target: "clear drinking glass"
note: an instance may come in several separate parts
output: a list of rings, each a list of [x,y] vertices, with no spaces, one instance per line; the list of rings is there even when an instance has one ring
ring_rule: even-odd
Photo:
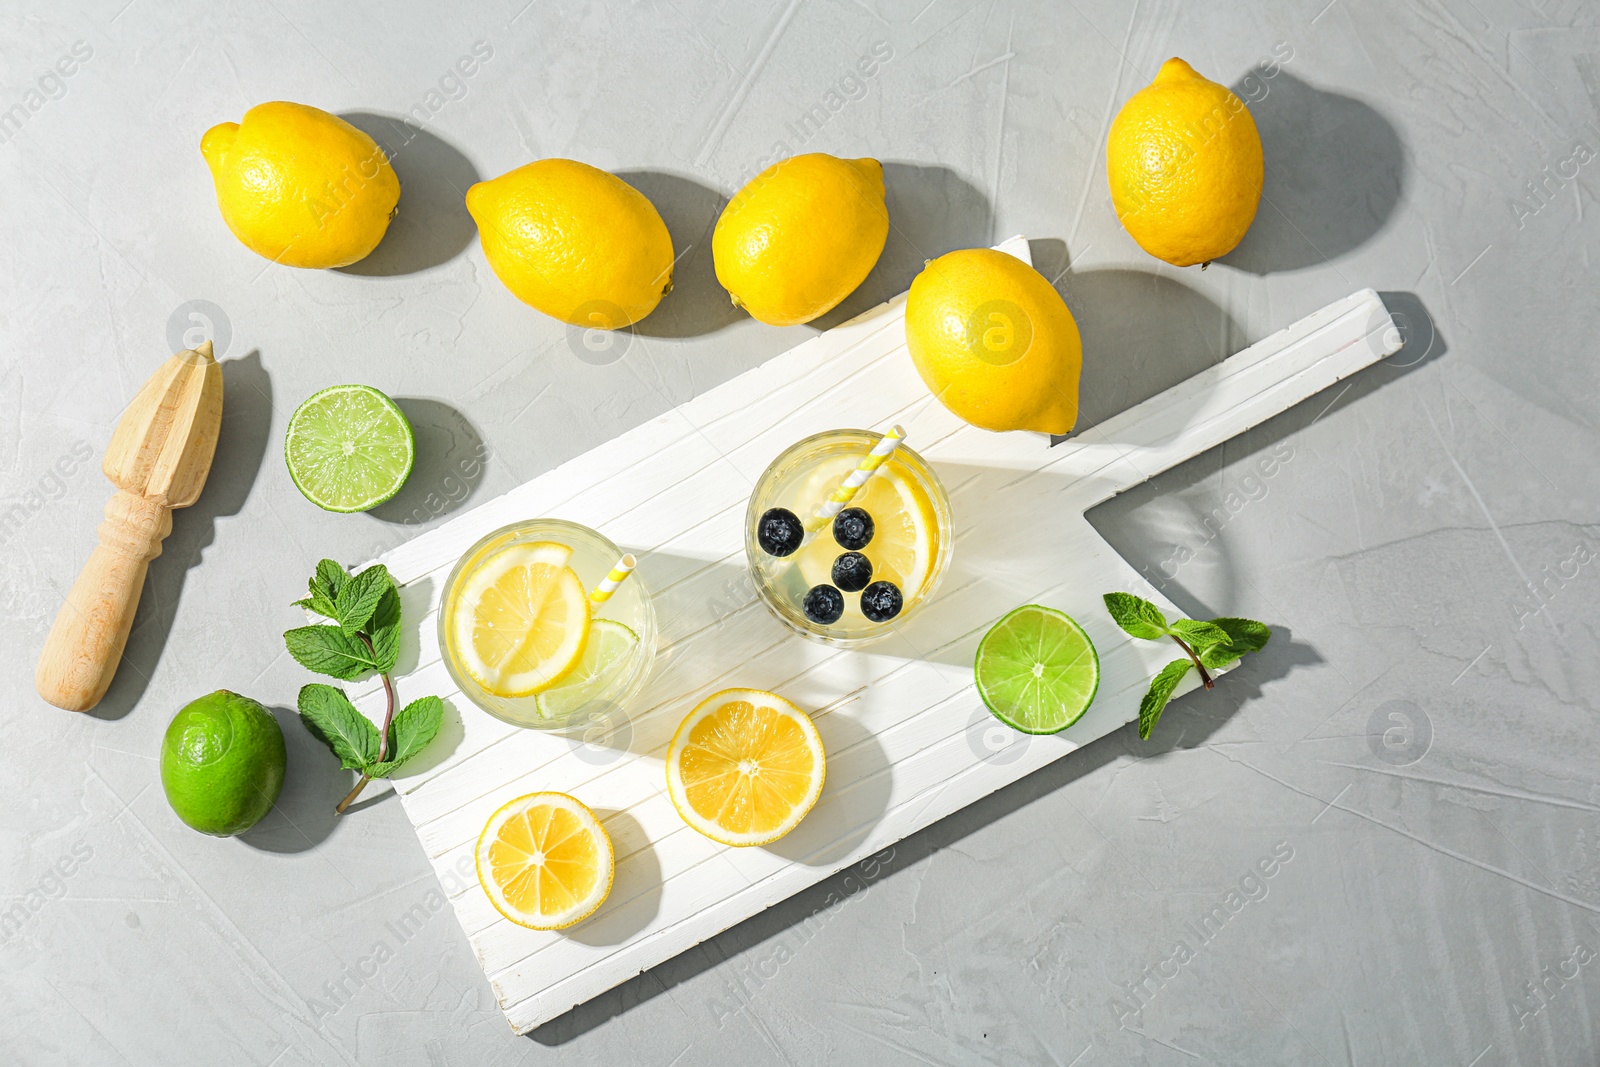
[[[531,558],[523,549],[538,549],[549,557],[551,544],[571,550],[564,564],[574,572],[587,598],[622,556],[622,550],[596,530],[563,520],[543,518],[511,524],[484,536],[459,559],[446,581],[438,615],[438,638],[443,661],[460,690],[485,711],[515,726],[568,731],[592,729],[598,721],[615,728],[649,673],[656,649],[656,620],[648,591],[639,575],[630,575],[603,604],[589,601],[584,647],[573,669],[533,692],[495,693],[476,677],[462,651],[474,638],[474,616],[464,594],[472,588],[474,575],[491,574],[511,560]]]
[[[835,582],[837,558],[852,550],[836,540],[831,522],[808,534],[802,547],[788,555],[775,556],[762,546],[758,531],[763,517],[772,509],[786,509],[804,523],[884,437],[866,430],[842,429],[815,434],[791,446],[771,463],[756,485],[747,510],[745,543],[752,579],[763,602],[781,622],[805,636],[829,644],[852,647],[878,640],[908,619],[930,598],[948,565],[953,538],[949,498],[936,473],[915,451],[902,443],[845,507],[865,509],[874,520],[873,538],[858,550],[872,566],[871,583],[887,581],[898,589],[902,601],[897,614],[884,621],[874,621],[862,611],[862,597],[873,590],[846,590]],[[821,585],[831,586],[843,600],[843,611],[834,622],[822,622],[806,614],[807,595]]]

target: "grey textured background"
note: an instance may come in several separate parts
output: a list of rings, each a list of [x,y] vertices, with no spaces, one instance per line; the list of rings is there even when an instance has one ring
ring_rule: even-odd
[[[99,0],[7,6],[0,16],[0,108],[24,107],[1,143],[0,572],[4,660],[0,756],[0,1060],[30,1064],[1049,1063],[1593,1064],[1600,1000],[1600,793],[1592,747],[1600,673],[1597,301],[1592,278],[1600,29],[1579,0],[1120,4],[1104,0],[798,0],[766,11],[748,3],[214,4]],[[1384,290],[1408,335],[1404,353],[1093,514],[1110,540],[1193,614],[1247,613],[1277,628],[1272,645],[1217,688],[1176,703],[1150,743],[1125,729],[521,1038],[510,1035],[408,825],[385,788],[337,823],[328,812],[349,782],[286,711],[305,675],[280,649],[292,598],[319,555],[356,562],[587,449],[813,335],[733,315],[713,283],[707,237],[722,200],[769,157],[803,148],[885,160],[894,233],[880,267],[830,323],[905,288],[924,257],[1025,232],[1083,327],[1086,425],[1361,286]],[[108,486],[95,469],[117,415],[176,338],[200,325],[226,336],[226,423],[210,483],[155,561],[121,675],[98,711],[80,717],[45,707],[31,691],[32,662],[64,591],[88,553]],[[682,252],[676,293],[618,349],[600,354],[513,299],[487,270],[459,196],[469,183],[546,155],[569,155],[621,173],[656,200]],[[408,111],[423,130],[394,150],[405,196],[390,235],[370,261],[340,273],[269,267],[222,226],[197,144],[204,129],[271,98],[316,103],[391,139]],[[1242,248],[1202,273],[1153,262],[1118,227],[1104,185],[1103,134],[1114,111],[1174,53],[1250,98],[1267,150],[1267,201]],[[184,829],[164,803],[153,757],[172,712],[218,686],[243,691],[281,709],[291,760],[280,808],[244,839],[217,842]],[[351,380],[395,395],[418,426],[422,461],[400,499],[365,517],[322,514],[296,493],[279,457],[287,415],[313,390]],[[893,53],[864,82],[845,78],[876,43]],[[69,78],[46,75],[81,40],[93,53]],[[469,80],[449,74],[478,41],[493,51]],[[1227,921],[1202,940],[1190,927],[1221,904]],[[481,477],[461,477],[463,459],[488,453]]]

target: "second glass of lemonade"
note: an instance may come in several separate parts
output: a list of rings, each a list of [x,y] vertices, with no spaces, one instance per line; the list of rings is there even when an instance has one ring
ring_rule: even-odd
[[[647,677],[656,649],[656,623],[648,591],[637,574],[617,582],[613,569],[625,558],[619,547],[589,527],[557,519],[536,519],[508,525],[482,538],[460,558],[446,581],[438,615],[438,637],[443,661],[460,690],[487,712],[515,726],[572,731],[617,718]]]
[[[936,473],[913,449],[901,444],[870,475],[832,520],[821,521],[817,511],[887,437],[871,431],[842,429],[812,435],[789,447],[770,464],[755,487],[747,510],[745,544],[752,577],[760,598],[778,619],[801,634],[829,644],[853,647],[877,640],[911,617],[933,592],[949,562],[953,537],[949,498]]]

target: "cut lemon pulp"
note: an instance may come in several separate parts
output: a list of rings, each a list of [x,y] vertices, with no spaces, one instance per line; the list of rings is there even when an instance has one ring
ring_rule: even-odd
[[[908,604],[918,597],[938,556],[938,524],[933,505],[923,488],[893,459],[872,475],[847,506],[862,508],[872,517],[875,529],[872,539],[862,551],[872,563],[872,579],[894,582]],[[796,512],[807,517],[859,465],[860,455],[844,454],[827,457],[801,482],[804,509]],[[807,588],[821,584],[832,584],[832,563],[846,550],[836,543],[830,527],[824,527],[797,553],[796,560]],[[856,596],[845,596],[845,615],[836,626],[867,625]]]
[[[476,845],[476,865],[479,881],[495,908],[510,921],[532,929],[553,930],[573,925],[593,913],[608,895],[614,875],[614,855],[609,835],[590,809],[575,798],[555,791],[527,795],[508,802],[490,817]]]
[[[453,648],[464,670],[489,693],[503,697],[522,697],[537,693],[560,681],[580,661],[589,628],[589,603],[582,583],[568,564],[572,549],[557,542],[537,542],[503,547],[478,564],[464,582],[452,608]]]
[[[666,766],[669,794],[680,816],[694,829],[720,843],[737,846],[759,845],[778,839],[798,825],[819,798],[825,775],[825,756],[819,735],[810,718],[792,703],[772,693],[747,689],[730,689],[716,693],[700,703],[680,724],[670,745]]]

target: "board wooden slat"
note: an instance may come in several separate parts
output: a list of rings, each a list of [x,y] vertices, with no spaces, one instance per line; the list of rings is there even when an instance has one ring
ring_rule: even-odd
[[[442,741],[394,785],[514,1030],[527,1030],[1137,717],[1138,699],[1171,650],[1127,638],[1104,614],[1099,594],[1124,588],[1177,611],[1094,531],[1083,514],[1096,504],[1259,423],[1399,348],[1398,334],[1376,293],[1363,289],[1053,449],[1040,434],[993,434],[966,426],[930,398],[903,347],[903,295],[391,551],[382,559],[401,583],[409,631],[399,668],[402,691],[441,693],[450,704]],[[513,728],[478,710],[457,691],[440,661],[435,629],[442,581],[460,553],[493,528],[544,515],[593,525],[640,558],[637,575],[652,591],[661,631],[656,667],[625,721],[603,724],[584,740]],[[743,557],[743,512],[754,481],[772,458],[807,433],[843,427],[883,428],[898,421],[952,495],[956,542],[952,565],[937,596],[881,643],[853,652],[821,646],[791,634],[756,600]],[[744,849],[720,847],[683,825],[666,796],[662,756],[676,723],[704,695],[734,685],[774,689],[812,711],[828,753],[828,784],[816,808],[795,832],[770,847]],[[595,916],[568,933],[535,932],[503,920],[472,877],[472,847],[488,815],[510,797],[545,788],[571,792],[597,810],[614,838],[618,870],[611,895]],[[1102,659],[1102,683],[1093,707],[1061,736],[1026,738],[996,726],[974,693],[970,667],[978,640],[993,619],[1027,601],[1061,607],[1086,627]],[[998,247],[1027,260],[1027,242],[1019,236]],[[356,702],[372,714],[379,696],[369,684]]]

